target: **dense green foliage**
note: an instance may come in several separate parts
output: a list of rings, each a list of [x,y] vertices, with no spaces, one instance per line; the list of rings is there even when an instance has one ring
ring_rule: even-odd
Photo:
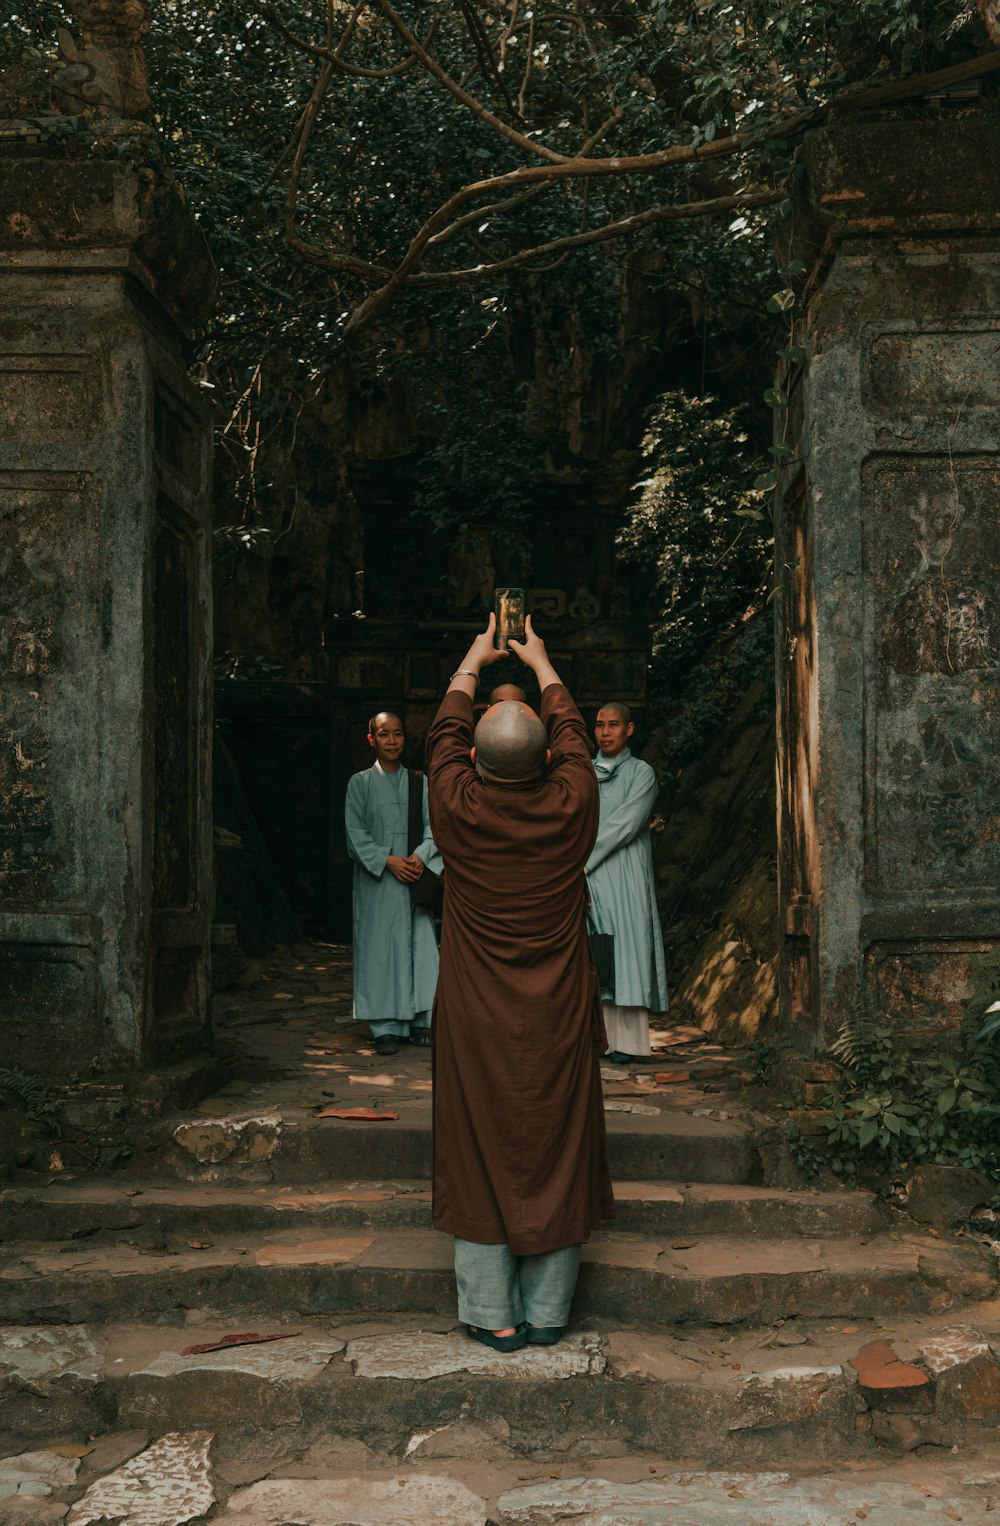
[[[708,643],[746,617],[749,605],[763,606],[770,577],[771,525],[765,512],[763,491],[751,487],[753,450],[737,410],[723,408],[715,401],[668,392],[654,407],[641,448],[645,470],[617,541],[624,561],[644,570],[651,583],[650,604],[656,612],[651,629],[653,674],[658,693],[675,692]]]
[[[639,267],[668,321],[670,352],[645,362],[646,401],[668,394],[648,420],[643,478],[621,539],[623,554],[652,566],[661,680],[673,682],[705,634],[736,617],[762,590],[767,532],[752,483],[767,445],[767,409],[732,410],[751,390],[758,400],[783,334],[767,329],[766,299],[787,281],[775,275],[769,233],[788,205],[741,209],[741,196],[785,197],[797,140],[773,134],[776,122],[808,113],[842,89],[929,70],[976,52],[983,40],[973,5],[943,0],[520,0],[405,4],[400,16],[429,47],[446,74],[481,103],[477,113],[419,62],[385,79],[334,68],[322,98],[314,95],[323,62],[280,32],[275,17],[300,40],[330,46],[353,11],[340,0],[275,0],[270,20],[254,0],[151,0],[150,62],[156,126],[219,263],[223,295],[196,372],[213,392],[226,467],[221,538],[229,553],[253,551],[273,534],[283,511],[270,460],[290,445],[307,401],[328,385],[368,402],[404,397],[419,458],[414,505],[445,529],[475,513],[496,522],[525,520],[553,463],[589,469],[594,461],[569,461],[561,405],[575,387],[591,409],[601,371],[617,377],[642,338],[630,330],[629,283]],[[548,163],[537,151],[625,156],[715,143],[736,131],[745,138],[731,155],[595,178],[562,178],[512,197],[486,189],[454,216],[381,320],[351,343],[343,338],[348,317],[401,259],[420,225],[463,185]],[[60,0],[18,0],[0,27],[0,46],[30,107],[51,105],[55,28],[73,19]],[[361,7],[342,55],[349,69],[385,70],[406,60],[408,51],[384,7]],[[708,218],[647,223],[623,239],[532,256],[529,251],[655,208],[729,197],[734,206]],[[641,407],[608,425],[584,413],[579,434],[593,433],[595,456],[639,444]],[[288,196],[308,102],[317,106],[293,198]],[[544,398],[526,404],[543,342],[549,379]],[[719,367],[735,347],[745,358]]]
[[[970,1167],[986,1172],[1000,1184],[1000,1052],[993,1027],[982,1020],[988,1007],[1000,998],[1000,957],[993,953],[979,960],[975,969],[976,989],[966,1009],[963,1024],[946,1054],[901,1042],[884,1023],[861,1011],[845,1025],[830,1054],[843,1068],[843,1081],[829,1090],[820,1119],[820,1131],[811,1143],[798,1136],[795,1149],[801,1164],[810,1172],[826,1167],[851,1182],[862,1176],[884,1181],[922,1162]]]

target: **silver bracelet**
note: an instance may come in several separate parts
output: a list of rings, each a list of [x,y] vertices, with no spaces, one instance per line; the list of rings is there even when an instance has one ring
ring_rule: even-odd
[[[480,675],[471,670],[459,668],[449,676],[449,683],[457,676],[469,676],[474,678],[478,687]]]

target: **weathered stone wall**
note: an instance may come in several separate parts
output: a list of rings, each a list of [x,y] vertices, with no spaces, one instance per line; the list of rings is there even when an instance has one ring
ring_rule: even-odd
[[[0,449],[0,648],[5,678],[0,697],[0,1059],[33,1071],[64,1072],[102,1063],[140,1062],[196,1044],[205,1033],[211,908],[210,721],[209,438],[206,411],[184,372],[183,339],[187,326],[204,322],[214,291],[213,265],[176,188],[124,158],[14,143],[4,147],[0,178],[0,407],[5,423]],[[144,147],[143,129],[137,129],[133,155]]]
[[[1000,123],[984,108],[934,120],[856,124],[810,134],[803,154],[807,177],[795,218],[799,250],[810,265],[803,335],[810,359],[791,401],[790,436],[800,462],[781,493],[777,565],[784,570],[778,633],[780,836],[784,1016],[806,1048],[828,1041],[858,1003],[912,1034],[938,1037],[958,1022],[971,990],[975,956],[1000,941],[1000,516]]]

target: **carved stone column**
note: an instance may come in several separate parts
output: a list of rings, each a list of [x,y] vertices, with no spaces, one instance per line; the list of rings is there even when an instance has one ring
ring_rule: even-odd
[[[210,741],[210,433],[206,407],[185,374],[185,335],[205,322],[215,293],[214,266],[182,197],[150,164],[28,141],[0,145],[0,607],[0,1063],[55,1074],[84,1069],[92,1061],[143,1065],[199,1046],[206,1032],[211,904]]]
[[[783,581],[778,620],[780,894],[784,933],[782,978],[784,1017],[803,1049],[820,1047],[859,1003],[898,1029],[939,1040],[957,1023],[975,982],[975,958],[1000,946],[1000,155],[997,120],[968,111],[931,120],[855,124],[809,134],[804,153],[805,180],[795,211],[795,241],[808,266],[804,317],[795,336],[809,351],[798,382],[790,380],[787,434],[797,456],[779,495],[777,564]]]

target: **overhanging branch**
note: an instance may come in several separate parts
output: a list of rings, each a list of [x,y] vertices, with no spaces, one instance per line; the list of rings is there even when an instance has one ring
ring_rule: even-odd
[[[384,286],[370,295],[355,309],[344,328],[344,334],[355,336],[371,325],[383,312],[402,285],[411,280],[433,239],[440,239],[467,203],[487,196],[506,195],[530,184],[549,186],[565,180],[643,174],[651,170],[675,167],[728,157],[797,135],[807,127],[818,125],[834,112],[866,110],[926,95],[968,79],[1000,70],[1000,49],[952,67],[882,87],[846,91],[816,107],[778,122],[766,130],[751,129],[699,145],[678,144],[651,154],[597,158],[579,156],[556,165],[528,166],[466,185],[440,205],[415,234],[405,255]],[[487,265],[476,273],[484,274],[497,267]]]

